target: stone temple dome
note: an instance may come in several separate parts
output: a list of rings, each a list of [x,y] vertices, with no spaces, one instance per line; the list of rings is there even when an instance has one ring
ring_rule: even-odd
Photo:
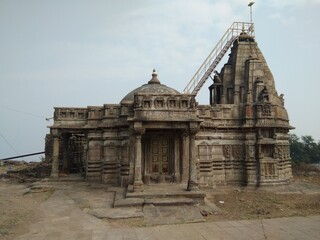
[[[133,102],[134,100],[134,95],[137,93],[156,94],[181,94],[178,91],[165,85],[161,84],[157,76],[157,73],[155,69],[154,69],[152,74],[152,78],[148,83],[141,86],[128,93],[121,101],[121,103],[129,102]]]

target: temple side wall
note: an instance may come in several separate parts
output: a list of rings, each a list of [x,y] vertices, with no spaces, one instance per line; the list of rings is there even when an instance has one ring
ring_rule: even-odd
[[[253,110],[257,112],[256,117],[249,121],[243,117],[245,106],[225,105],[219,105],[213,106],[203,105],[198,107],[198,117],[202,120],[201,129],[196,138],[198,165],[198,177],[200,186],[205,187],[231,184],[252,185],[256,186],[288,183],[292,180],[291,163],[289,148],[289,139],[287,123],[288,121],[284,118],[274,116],[276,107],[270,111],[269,117],[264,116],[257,108]]]
[[[221,185],[232,184],[246,184],[248,181],[245,138],[242,134],[236,131],[231,131],[227,132],[222,130],[218,131],[202,130],[197,136],[197,142],[199,171],[199,182],[200,186],[204,187]],[[250,176],[256,176],[256,174],[249,173]],[[255,178],[252,178],[251,181],[255,181]],[[256,166],[252,166],[254,170]]]
[[[292,180],[291,163],[289,152],[289,144],[287,140],[280,140],[281,137],[286,138],[286,134],[278,136],[279,139],[266,139],[262,140],[257,138],[255,132],[250,132],[245,134],[235,131],[214,130],[216,131],[204,130],[198,134],[196,143],[197,147],[198,169],[198,179],[201,187],[207,187],[232,184],[241,185],[253,185],[255,186],[288,183]]]

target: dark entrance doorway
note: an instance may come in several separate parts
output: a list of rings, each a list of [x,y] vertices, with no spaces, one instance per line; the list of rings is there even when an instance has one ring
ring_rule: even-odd
[[[173,181],[174,169],[175,154],[174,149],[174,141],[173,134],[155,133],[149,133],[144,137],[143,142],[144,175],[144,179],[145,183],[152,183],[171,182]]]
[[[85,134],[68,133],[64,133],[62,136],[61,140],[60,157],[60,171],[68,174],[81,173],[84,177],[86,172],[85,169],[85,165],[86,153],[85,149],[86,139],[84,135]]]

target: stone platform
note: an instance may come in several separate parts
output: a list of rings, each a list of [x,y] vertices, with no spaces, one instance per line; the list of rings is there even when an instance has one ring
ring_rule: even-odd
[[[114,187],[99,183],[90,183],[82,181],[51,181],[43,180],[43,181],[32,184],[28,190],[32,192],[47,189],[54,189],[58,192],[64,193],[75,199],[85,212],[100,219],[135,219],[142,222],[147,226],[185,223],[204,222],[202,212],[218,212],[221,210],[205,198],[205,192],[199,191],[186,191],[186,186],[179,184],[169,184],[143,185],[143,191],[139,192],[130,192],[131,188]]]
[[[144,185],[142,191],[137,192],[133,192],[133,187],[131,186],[128,187],[126,192],[116,191],[116,195],[114,205],[114,207],[120,207],[141,206],[151,204],[158,206],[174,206],[189,205],[204,204],[205,193],[201,191],[187,191],[185,185],[177,184],[158,184],[156,185]]]
[[[175,184],[159,184],[155,185],[144,185],[142,191],[137,192],[133,192],[133,187],[129,186],[125,191],[123,188],[109,188],[108,191],[115,191],[115,198],[113,206],[113,211],[116,211],[118,216],[123,216],[130,211],[134,211],[133,217],[139,217],[139,214],[142,214],[146,225],[154,225],[171,224],[197,222],[203,222],[204,218],[201,214],[201,206],[205,209],[211,208],[205,202],[205,193],[201,191],[187,191],[185,185]],[[120,213],[124,211],[124,215]]]

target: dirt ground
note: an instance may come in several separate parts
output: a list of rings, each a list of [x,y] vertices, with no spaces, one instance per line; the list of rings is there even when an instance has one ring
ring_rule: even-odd
[[[44,201],[52,195],[52,191],[46,192],[32,193],[26,194],[26,184],[21,184],[15,181],[0,179],[0,238],[5,240],[12,239],[16,236],[18,236],[26,231],[26,226],[32,222],[36,221],[39,217],[36,210],[40,203]]]
[[[209,194],[209,200],[217,205],[221,209],[221,213],[208,214],[207,220],[211,221],[224,220],[241,220],[263,218],[271,218],[297,216],[304,216],[320,214],[320,194],[286,193],[276,193],[263,190],[243,189],[245,190],[237,189],[232,189],[228,190],[225,190],[224,193],[218,194]]]
[[[320,214],[320,172],[316,174],[300,174],[294,177],[295,179],[290,191],[288,187],[276,188],[271,187],[254,189],[252,188],[225,188],[214,191],[207,191],[207,198],[221,209],[221,212],[210,212],[206,218],[206,221],[235,220],[283,217],[294,216],[303,216]],[[39,217],[37,210],[39,204],[49,198],[53,192],[53,190],[35,193],[27,193],[28,183],[20,183],[16,180],[1,178],[0,177],[0,239],[8,240],[18,236],[26,231],[26,226],[32,222],[35,222]],[[301,189],[306,189],[306,191],[301,191]]]

